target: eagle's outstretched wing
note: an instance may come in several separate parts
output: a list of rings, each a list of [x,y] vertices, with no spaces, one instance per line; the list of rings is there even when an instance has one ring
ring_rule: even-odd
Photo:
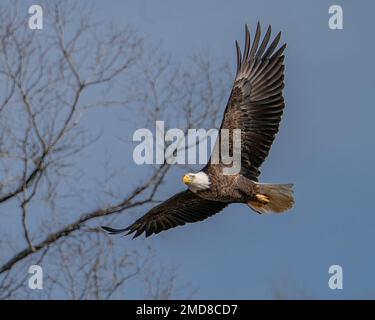
[[[284,107],[284,100],[282,93],[284,86],[284,54],[285,44],[276,50],[280,39],[281,33],[277,35],[270,45],[271,27],[270,25],[259,47],[261,32],[260,25],[258,23],[253,43],[250,46],[250,34],[246,25],[246,39],[243,56],[236,40],[237,58],[237,72],[231,94],[224,113],[221,129],[229,129],[230,137],[233,135],[232,130],[241,128],[241,174],[252,180],[256,181],[260,173],[259,168],[267,156],[278,129]],[[233,154],[233,142],[230,138],[229,155]],[[209,162],[205,170],[212,170],[216,165]]]
[[[115,229],[107,227],[101,227],[106,231],[112,234],[126,232],[126,235],[135,233],[133,238],[137,237],[144,232],[146,233],[146,237],[177,226],[199,221],[201,221],[217,213],[226,207],[228,203],[206,200],[201,198],[189,190],[178,193],[167,200],[151,209],[149,212],[125,229]]]

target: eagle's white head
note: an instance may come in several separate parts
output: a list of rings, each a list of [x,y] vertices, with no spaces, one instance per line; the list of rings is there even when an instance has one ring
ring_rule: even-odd
[[[210,181],[209,176],[205,173],[201,171],[202,172],[194,173],[187,173],[183,178],[183,182],[188,186],[191,191],[196,192],[201,190],[208,189],[210,186]]]

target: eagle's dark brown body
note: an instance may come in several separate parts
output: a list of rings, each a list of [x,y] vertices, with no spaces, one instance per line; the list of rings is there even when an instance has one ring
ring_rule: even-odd
[[[240,174],[234,175],[221,175],[220,180],[217,174],[212,174],[212,176],[209,171],[207,173],[209,177],[210,181],[210,188],[205,190],[201,190],[196,192],[198,196],[208,200],[213,200],[222,202],[233,203],[247,203],[253,199],[257,189],[255,182],[245,177]],[[215,170],[222,170],[219,165]]]

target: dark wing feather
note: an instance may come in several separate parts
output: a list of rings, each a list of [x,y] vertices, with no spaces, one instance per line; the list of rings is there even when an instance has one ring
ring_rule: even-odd
[[[135,233],[133,238],[137,237],[145,231],[146,237],[174,227],[203,220],[217,213],[226,207],[228,203],[206,200],[201,198],[189,190],[187,190],[177,194],[153,208],[146,214],[131,225],[124,229],[115,229],[108,227],[102,227],[103,229],[111,234],[116,234],[126,232],[126,235]]]
[[[240,49],[236,41],[237,55],[237,73],[229,100],[223,118],[221,129],[228,129],[231,137],[233,129],[241,129],[241,174],[255,181],[260,173],[259,168],[267,156],[278,130],[284,107],[284,99],[282,93],[284,86],[284,58],[283,54],[286,44],[282,45],[275,53],[281,36],[279,32],[270,45],[271,29],[270,25],[258,49],[261,36],[261,29],[258,22],[253,44],[250,46],[250,34],[246,25],[245,49],[242,58]],[[213,169],[215,165],[209,163],[205,170]],[[232,140],[228,151],[232,154]],[[221,143],[219,138],[217,143]]]

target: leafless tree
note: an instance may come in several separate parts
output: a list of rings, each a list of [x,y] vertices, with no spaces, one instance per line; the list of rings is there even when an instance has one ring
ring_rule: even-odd
[[[157,195],[161,184],[166,180],[171,167],[166,164],[152,166],[144,170],[145,175],[131,177],[130,169],[117,162],[112,150],[122,150],[127,154],[131,153],[131,128],[154,125],[154,120],[163,120],[185,130],[191,127],[213,127],[217,122],[227,86],[227,74],[222,67],[215,70],[209,58],[201,55],[191,59],[188,68],[173,62],[169,55],[148,44],[129,26],[119,29],[103,21],[96,20],[91,7],[85,7],[72,1],[43,2],[44,16],[44,30],[30,30],[27,25],[27,10],[21,3],[9,2],[0,6],[0,294],[0,298],[50,298],[95,299],[127,298],[129,283],[134,282],[143,287],[143,296],[149,298],[169,298],[178,296],[175,284],[176,271],[172,265],[165,274],[157,267],[159,263],[156,251],[144,241],[135,249],[116,250],[113,239],[102,232],[98,226],[110,223],[117,215],[143,211],[162,199]],[[27,287],[28,267],[33,264],[42,264],[45,272],[44,290],[34,293]],[[127,127],[127,137],[110,129]],[[108,150],[108,140],[114,145]]]

